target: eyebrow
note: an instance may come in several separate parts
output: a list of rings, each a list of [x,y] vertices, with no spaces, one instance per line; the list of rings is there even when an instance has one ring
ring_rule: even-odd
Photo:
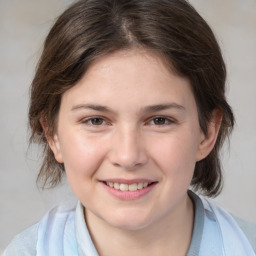
[[[147,105],[144,109],[143,107],[143,112],[147,113],[150,112],[155,112],[168,109],[172,109],[185,110],[185,107],[176,103],[171,103],[169,104],[160,104],[148,106]]]
[[[90,109],[101,112],[112,112],[108,107],[100,105],[90,104],[78,104],[80,105],[76,105],[71,108],[72,112],[73,111],[81,109]]]
[[[142,112],[145,113],[155,112],[164,110],[171,109],[185,110],[184,106],[180,105],[176,103],[170,103],[168,104],[159,104],[147,106],[142,109]],[[105,106],[101,105],[91,104],[79,104],[74,106],[70,109],[73,111],[83,109],[90,109],[101,112],[114,112],[109,108]]]

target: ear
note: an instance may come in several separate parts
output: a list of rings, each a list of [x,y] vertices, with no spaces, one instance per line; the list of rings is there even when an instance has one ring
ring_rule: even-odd
[[[54,134],[54,136],[49,138],[47,138],[48,143],[54,155],[57,162],[62,163],[63,163],[63,159],[60,147],[59,139],[57,134]]]
[[[59,140],[57,133],[56,132],[53,136],[49,134],[49,128],[45,119],[46,118],[41,118],[40,122],[45,134],[45,136],[47,140],[48,144],[52,151],[54,155],[57,162],[62,163],[63,163],[63,159],[62,154],[60,149],[60,145]]]
[[[219,109],[215,109],[212,113],[212,116],[207,128],[207,134],[205,134],[201,131],[202,134],[200,143],[197,154],[196,161],[199,161],[207,157],[213,149],[217,139],[222,120],[222,114],[220,110]]]

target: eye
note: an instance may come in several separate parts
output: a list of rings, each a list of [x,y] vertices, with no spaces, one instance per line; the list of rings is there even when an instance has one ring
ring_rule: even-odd
[[[81,122],[83,123],[94,126],[98,126],[105,125],[106,123],[106,122],[103,118],[99,117],[91,117],[86,119],[85,119]]]
[[[155,125],[159,126],[168,125],[174,123],[174,121],[169,118],[160,116],[158,117],[153,118],[147,123],[150,125]]]

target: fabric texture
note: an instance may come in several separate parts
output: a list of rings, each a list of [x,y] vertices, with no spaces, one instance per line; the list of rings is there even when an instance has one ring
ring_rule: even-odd
[[[38,223],[30,227],[14,237],[12,241],[3,253],[3,255],[1,256],[35,256],[36,254],[36,246],[38,239],[37,235],[38,233],[38,228],[39,224]]]
[[[2,256],[67,256],[99,256],[91,238],[85,222],[83,213],[84,209],[79,201],[76,206],[71,204],[65,204],[54,208],[47,213],[39,223],[34,225],[16,236],[4,252]],[[199,197],[189,190],[189,195],[193,201],[195,208],[194,227],[190,247],[187,256],[255,256],[253,248],[256,244],[255,233],[254,227],[247,225],[245,221],[240,220],[240,225],[247,231],[243,232],[233,217],[210,201]],[[245,232],[249,236],[248,240],[245,234]]]
[[[256,252],[256,223],[246,221],[236,216],[232,215],[235,220],[238,224],[239,226],[242,230],[251,244],[255,252]]]

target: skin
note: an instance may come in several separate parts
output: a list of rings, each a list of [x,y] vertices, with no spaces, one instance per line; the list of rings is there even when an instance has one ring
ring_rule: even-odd
[[[196,162],[206,157],[213,148],[217,136],[219,125],[216,121],[219,117],[213,115],[213,122],[209,126],[207,135],[203,134],[199,126],[197,108],[195,100],[188,79],[179,76],[168,67],[160,56],[153,52],[143,49],[132,49],[117,52],[100,58],[93,62],[88,70],[77,84],[63,94],[61,103],[56,132],[53,138],[49,138],[49,143],[58,162],[64,163],[68,181],[74,193],[85,207],[85,218],[94,243],[100,255],[168,255],[185,255],[189,247],[193,226],[193,205],[187,194]],[[151,190],[144,195],[136,199],[118,198],[109,193],[103,181],[121,179],[128,183],[132,180],[148,180],[154,182]]]

